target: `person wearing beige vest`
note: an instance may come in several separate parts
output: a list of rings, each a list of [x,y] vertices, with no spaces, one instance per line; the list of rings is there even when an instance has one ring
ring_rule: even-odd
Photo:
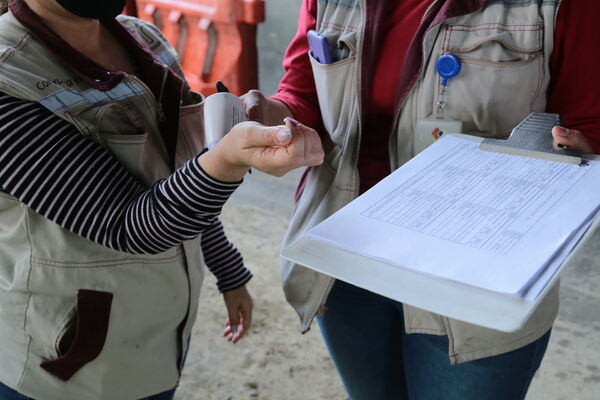
[[[73,400],[170,400],[179,379],[196,314],[205,265],[216,275],[228,312],[227,338],[235,343],[250,328],[253,301],[244,286],[251,276],[234,245],[227,240],[217,216],[250,167],[279,176],[296,167],[321,164],[324,155],[317,133],[291,119],[273,128],[250,122],[237,125],[210,150],[203,150],[203,96],[189,90],[175,52],[156,27],[134,18],[119,15],[126,1],[9,0],[9,11],[0,16],[0,399]]]
[[[484,137],[503,137],[530,112],[559,112],[566,126],[552,129],[556,147],[572,147],[587,153],[600,152],[600,102],[596,101],[600,83],[593,69],[597,62],[598,20],[600,9],[595,1],[484,0],[303,0],[297,34],[289,46],[283,63],[286,72],[275,97],[267,98],[255,90],[243,96],[251,118],[270,125],[290,114],[306,124],[320,128],[326,152],[324,165],[307,169],[297,192],[297,203],[283,246],[291,243],[414,156],[422,147],[420,122],[437,114],[462,124],[462,132]],[[515,400],[524,398],[530,382],[541,362],[558,309],[558,285],[553,288],[522,329],[509,334],[468,324],[390,300],[283,259],[281,273],[286,298],[300,317],[302,332],[309,329],[315,315],[334,363],[352,400],[418,399]],[[443,86],[436,70],[437,60],[446,54],[457,58],[463,68]],[[326,39],[332,59],[326,60],[321,50],[310,51],[306,34],[313,29]]]

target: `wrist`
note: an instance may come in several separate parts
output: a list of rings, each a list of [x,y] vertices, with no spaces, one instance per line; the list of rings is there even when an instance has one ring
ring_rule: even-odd
[[[232,158],[231,152],[227,152],[225,148],[225,142],[222,140],[210,150],[199,157],[197,161],[207,174],[213,178],[225,182],[237,182],[241,181],[249,170],[248,166]]]
[[[267,107],[268,109],[266,125],[272,126],[281,125],[283,120],[287,117],[295,118],[287,104],[280,100],[276,98],[267,98],[268,105]]]

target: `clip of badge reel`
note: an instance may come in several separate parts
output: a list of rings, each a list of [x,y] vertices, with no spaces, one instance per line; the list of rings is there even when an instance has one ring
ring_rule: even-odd
[[[419,153],[437,140],[445,133],[458,133],[462,132],[463,122],[446,117],[445,113],[447,94],[447,85],[449,80],[458,75],[461,69],[460,59],[455,54],[445,54],[439,58],[436,64],[436,69],[441,78],[440,87],[436,110],[434,114],[424,119],[417,121],[415,132],[414,145],[414,149],[415,155]]]

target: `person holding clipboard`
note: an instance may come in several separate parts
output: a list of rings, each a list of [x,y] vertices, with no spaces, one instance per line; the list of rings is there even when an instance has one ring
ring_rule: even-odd
[[[254,90],[245,96],[249,117],[272,125],[289,115],[319,130],[326,150],[324,166],[308,168],[298,188],[297,205],[283,245],[289,244],[410,159],[446,132],[462,132],[490,138],[502,138],[532,111],[560,113],[564,127],[555,127],[552,132],[555,149],[569,148],[586,153],[600,153],[600,81],[595,78],[600,56],[595,47],[600,38],[596,23],[600,15],[600,6],[592,1],[470,1],[450,0],[350,1],[303,0],[297,34],[289,45],[283,64],[286,72],[275,95],[269,98]],[[286,297],[300,317],[302,332],[309,329],[315,316],[333,360],[352,400],[416,399],[511,400],[524,399],[533,375],[540,365],[558,309],[558,287],[554,287],[522,329],[510,334],[472,325],[407,306],[284,260],[281,273]]]

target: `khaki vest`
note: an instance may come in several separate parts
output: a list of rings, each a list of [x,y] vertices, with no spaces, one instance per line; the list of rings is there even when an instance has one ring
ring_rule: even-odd
[[[438,100],[439,79],[434,64],[440,55],[451,52],[461,57],[462,71],[448,85],[446,116],[462,121],[466,133],[487,137],[499,137],[507,134],[514,126],[531,112],[545,110],[547,90],[550,78],[549,61],[553,46],[553,35],[559,1],[502,1],[494,0],[476,11],[437,22],[424,35],[422,43],[424,62],[417,80],[405,98],[396,117],[395,128],[390,140],[390,157],[392,171],[413,157],[414,128],[418,120],[431,116]],[[329,39],[339,61],[329,65],[321,65],[310,57],[324,124],[334,144],[323,165],[311,168],[308,183],[297,206],[283,244],[293,243],[309,229],[357,197],[359,176],[356,166],[363,133],[361,129],[361,71],[364,33],[366,0],[344,0],[340,1],[318,1],[317,30]],[[543,335],[552,325],[558,311],[558,284],[540,305],[523,329],[513,333],[504,333],[468,324],[405,305],[404,314],[407,333],[426,333],[449,336],[449,361],[456,363],[504,353],[528,344]],[[299,314],[303,331],[308,329],[317,312],[326,312],[324,305],[334,279],[283,259],[282,264],[282,278],[287,299]],[[445,6],[463,0],[447,0]]]
[[[192,326],[195,319],[204,270],[199,237],[157,255],[133,255],[109,249],[71,233],[33,211],[11,196],[0,192],[0,369],[0,381],[23,394],[41,400],[133,400],[173,388],[178,381]],[[157,101],[146,85],[135,76],[128,76],[112,90],[103,92],[89,86],[70,71],[50,52],[33,38],[11,13],[0,16],[0,90],[15,97],[38,102],[107,148],[143,182],[149,183],[169,175],[171,164],[158,128]],[[195,103],[182,105],[176,165],[192,157],[202,147],[203,137],[202,111],[203,97],[195,94]],[[149,46],[160,61],[182,75],[175,53],[156,28],[133,18],[119,16],[119,21]]]

